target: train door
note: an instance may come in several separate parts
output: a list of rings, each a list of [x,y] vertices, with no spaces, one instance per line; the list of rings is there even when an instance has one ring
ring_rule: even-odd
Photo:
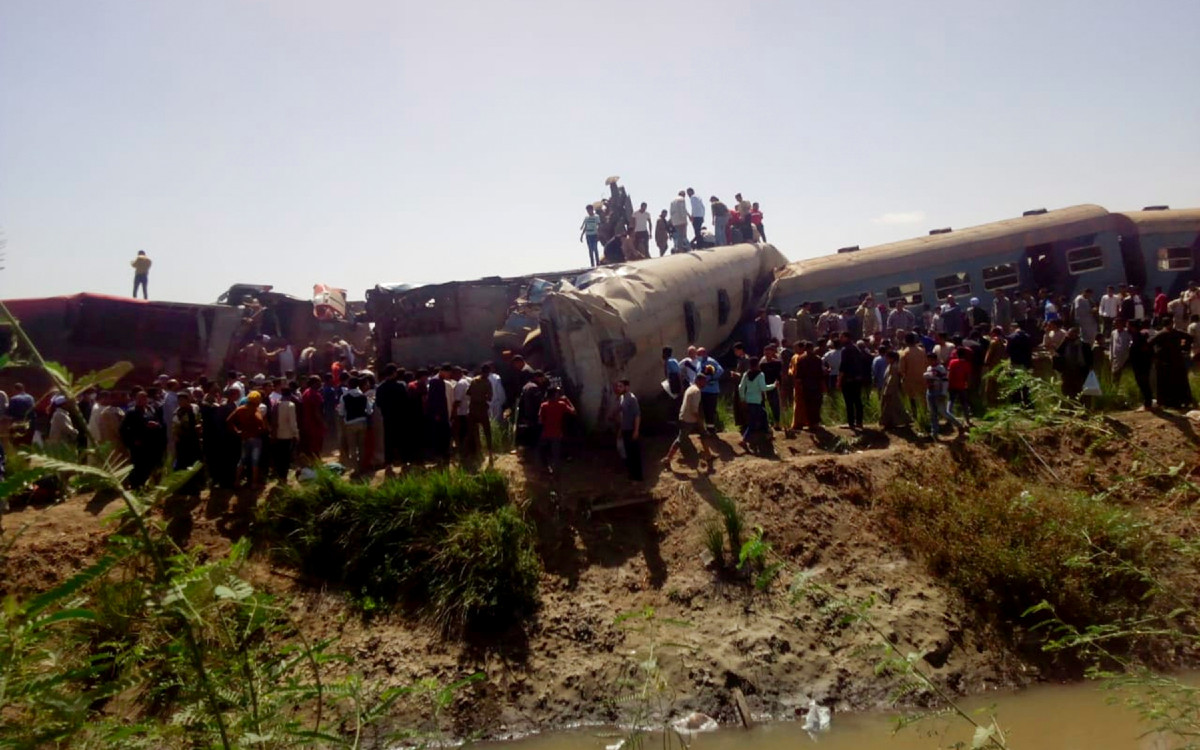
[[[1030,290],[1035,292],[1042,289],[1060,291],[1060,281],[1061,275],[1055,256],[1052,243],[1045,243],[1025,248],[1025,262],[1028,273],[1028,283],[1034,288]]]

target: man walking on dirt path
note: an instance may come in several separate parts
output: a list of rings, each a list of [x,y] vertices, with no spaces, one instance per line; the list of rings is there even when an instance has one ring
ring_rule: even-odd
[[[148,293],[147,289],[148,279],[148,273],[151,266],[152,262],[144,250],[139,250],[136,258],[130,263],[134,270],[134,276],[133,297],[136,298],[139,286],[142,288],[143,299],[148,299]]]
[[[662,463],[669,467],[675,455],[682,449],[687,459],[691,460],[696,454],[691,442],[691,436],[695,435],[699,438],[708,470],[712,472],[715,456],[705,441],[706,435],[703,412],[701,405],[701,391],[707,380],[707,376],[699,373],[693,383],[684,391],[679,412],[679,432]]]

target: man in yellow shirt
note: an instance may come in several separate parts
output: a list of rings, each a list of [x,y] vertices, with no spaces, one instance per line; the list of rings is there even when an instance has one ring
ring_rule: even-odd
[[[135,299],[140,284],[144,299],[148,299],[147,283],[148,281],[148,271],[153,263],[144,250],[140,250],[131,264],[135,272],[134,279],[133,296]]]

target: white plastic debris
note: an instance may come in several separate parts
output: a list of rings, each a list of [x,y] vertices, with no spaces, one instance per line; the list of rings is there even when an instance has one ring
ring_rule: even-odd
[[[695,734],[716,731],[719,726],[715,719],[699,712],[694,712],[674,721],[672,724],[673,729],[681,734]]]
[[[616,742],[612,744],[606,746],[605,750],[622,750],[626,743],[627,740],[621,739]]]
[[[804,724],[805,731],[812,733],[827,731],[829,729],[831,721],[831,712],[829,708],[816,703],[816,701],[810,698],[808,709]]]

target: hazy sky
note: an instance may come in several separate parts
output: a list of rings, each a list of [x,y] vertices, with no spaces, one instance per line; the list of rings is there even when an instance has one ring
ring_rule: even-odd
[[[792,259],[1019,215],[1024,209],[1094,202],[1116,211],[1156,203],[1200,207],[1200,1],[804,2],[523,1],[91,0],[0,0],[0,225],[8,239],[0,296],[19,297],[81,292],[130,293],[132,256],[143,248],[155,259],[149,289],[155,298],[210,302],[233,282],[266,283],[305,296],[316,281],[346,287],[356,299],[377,282],[428,282],[579,267],[588,257],[577,236],[583,205],[604,195],[604,177],[619,174],[635,202],[647,200],[655,213],[683,186],[730,200],[736,191],[762,203],[768,238]]]

